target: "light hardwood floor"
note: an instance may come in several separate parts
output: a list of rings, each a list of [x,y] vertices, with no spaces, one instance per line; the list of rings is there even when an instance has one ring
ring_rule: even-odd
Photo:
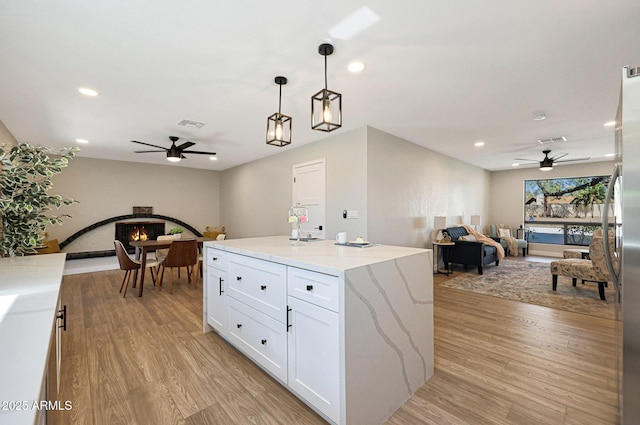
[[[185,277],[174,286],[174,293],[155,291],[149,278],[142,299],[130,292],[124,300],[118,293],[123,271],[113,270],[65,276],[62,288],[63,301],[68,307],[68,330],[63,336],[63,361],[60,400],[72,402],[72,410],[55,412],[53,424],[322,424],[326,422],[214,333],[202,334],[202,290],[187,287]],[[388,424],[518,424],[612,425],[617,423],[614,321],[440,287],[436,284],[448,277],[435,275],[435,375],[389,419]]]

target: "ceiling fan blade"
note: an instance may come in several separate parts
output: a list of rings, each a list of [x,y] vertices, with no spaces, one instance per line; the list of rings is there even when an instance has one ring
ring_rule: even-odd
[[[212,155],[216,155],[216,153],[214,152],[196,151],[188,150],[187,151],[183,151],[183,153],[190,154],[199,154]]]
[[[528,159],[518,158],[514,158],[514,160],[521,161],[538,162],[540,161],[538,160]]]
[[[131,142],[145,145],[161,149],[166,150],[166,148],[160,146],[154,145],[148,143],[132,140]]]
[[[192,142],[189,141],[184,143],[179,146],[177,146],[177,149],[182,150],[186,149],[196,144],[193,142]]]
[[[186,159],[186,157],[182,154],[180,155],[181,159]]]
[[[165,152],[165,150],[147,150],[145,151],[134,151],[134,153],[144,153],[161,152]]]
[[[564,153],[556,155],[552,157],[550,158],[555,161],[568,155],[568,153]]]
[[[577,158],[563,160],[555,161],[553,162],[557,163],[562,163],[566,162],[581,161],[588,160],[591,158],[589,157],[583,157],[581,158]]]

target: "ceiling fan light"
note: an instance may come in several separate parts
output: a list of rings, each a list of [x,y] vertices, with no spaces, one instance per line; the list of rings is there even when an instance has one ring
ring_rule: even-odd
[[[545,159],[545,160],[542,161],[541,160],[539,169],[542,171],[547,171],[552,170],[553,166],[553,162],[550,160]]]
[[[181,153],[179,150],[172,147],[173,148],[168,149],[167,152],[166,156],[168,161],[173,162],[177,162],[181,161]]]

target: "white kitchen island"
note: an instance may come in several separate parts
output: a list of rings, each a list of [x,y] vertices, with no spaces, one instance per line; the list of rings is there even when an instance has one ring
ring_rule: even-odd
[[[265,370],[331,423],[345,425],[382,424],[421,386],[433,375],[433,279],[431,250],[381,245],[363,248],[335,245],[335,241],[319,241],[295,243],[285,236],[266,237],[206,242],[204,257],[206,263],[203,318],[205,332],[214,330]]]
[[[60,408],[46,403],[48,398],[57,394],[48,393],[47,385],[55,387],[60,358],[58,334],[59,298],[66,253],[7,258],[0,258],[0,424],[24,424],[45,423],[47,409]]]

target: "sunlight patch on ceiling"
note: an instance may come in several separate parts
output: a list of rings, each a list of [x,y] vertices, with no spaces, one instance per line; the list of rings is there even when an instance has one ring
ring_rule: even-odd
[[[329,34],[336,39],[347,40],[368,28],[378,22],[381,18],[367,7],[363,6],[355,11],[329,30]]]

